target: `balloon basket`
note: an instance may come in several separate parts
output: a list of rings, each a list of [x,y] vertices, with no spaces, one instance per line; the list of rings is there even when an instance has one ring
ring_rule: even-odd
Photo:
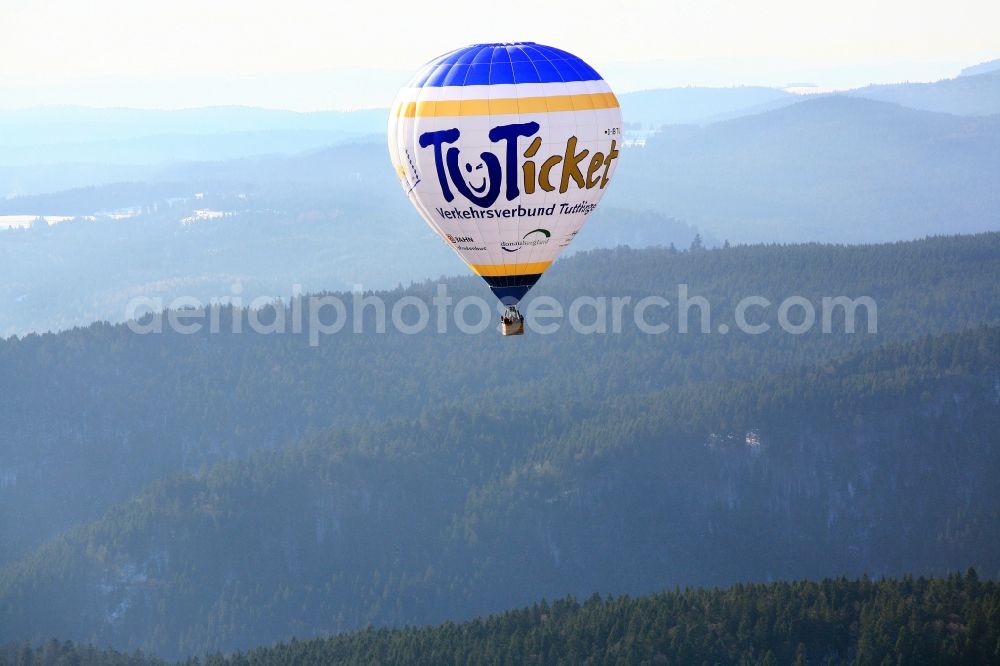
[[[524,319],[515,306],[510,306],[503,314],[501,320],[501,331],[503,336],[524,335]]]

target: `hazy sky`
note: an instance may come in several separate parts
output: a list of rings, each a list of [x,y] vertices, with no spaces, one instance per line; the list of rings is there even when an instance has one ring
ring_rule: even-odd
[[[817,2],[798,0],[759,0],[755,2],[618,0],[611,2],[533,0],[444,2],[307,2],[302,0],[218,2],[207,0],[0,0],[0,107],[22,106],[37,103],[81,103],[93,105],[182,106],[227,103],[253,103],[283,108],[351,107],[389,104],[382,99],[422,63],[441,52],[472,42],[526,40],[548,43],[582,55],[622,89],[668,85],[786,84],[801,78],[826,86],[842,86],[897,78],[930,79],[956,74],[955,68],[1000,56],[1000,3],[995,0],[958,0],[930,3],[910,0]]]

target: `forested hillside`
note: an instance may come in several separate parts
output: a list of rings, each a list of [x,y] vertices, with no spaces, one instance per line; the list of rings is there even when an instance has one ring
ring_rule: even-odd
[[[1000,233],[869,247],[761,246],[689,252],[665,249],[596,251],[558,262],[535,292],[557,298],[566,306],[579,295],[640,298],[660,294],[676,305],[663,316],[673,327],[666,335],[645,335],[636,330],[627,311],[621,334],[577,335],[566,324],[554,335],[526,335],[515,347],[489,329],[478,335],[437,334],[433,325],[424,334],[377,333],[370,309],[360,335],[352,333],[354,325],[310,348],[306,334],[258,335],[244,321],[240,335],[225,323],[221,333],[137,335],[124,326],[95,325],[55,335],[34,335],[0,342],[0,417],[6,428],[0,444],[0,563],[16,558],[76,523],[97,519],[109,507],[166,474],[297,441],[308,432],[337,425],[346,427],[394,417],[413,417],[457,401],[485,403],[496,394],[526,410],[541,397],[584,401],[601,400],[692,383],[753,379],[885,343],[1000,321]],[[775,325],[777,304],[796,293],[818,304],[822,296],[871,296],[878,304],[877,333],[869,333],[862,309],[854,335],[843,335],[843,312],[835,311],[834,334],[787,335]],[[758,315],[773,328],[763,335],[739,334],[732,317],[739,298],[762,295],[776,304]],[[697,308],[692,311],[690,333],[677,333],[677,285],[687,284],[691,296],[705,296],[712,306],[709,334],[701,334]],[[447,280],[454,301],[471,294],[488,295],[478,278]],[[381,294],[390,304],[408,293],[430,300],[437,286],[428,283]],[[729,336],[717,333],[720,323],[733,327]]]
[[[392,631],[365,631],[328,640],[298,642],[205,661],[206,666],[277,666],[281,664],[365,664],[375,662],[398,664],[620,664],[627,663],[677,664],[716,663],[749,664],[882,664],[886,663],[985,664],[1000,658],[996,644],[1000,634],[1000,590],[995,582],[981,582],[972,570],[964,578],[956,575],[940,580],[912,579],[878,581],[834,579],[812,582],[741,585],[725,590],[690,590],[669,592],[635,599],[590,597],[586,602],[565,599],[462,624]]]
[[[0,639],[64,637],[175,657],[366,626],[436,622],[500,611],[538,598],[598,592],[638,594],[678,585],[841,575],[938,574],[973,564],[993,576],[1000,570],[1000,499],[995,482],[1000,470],[1000,328],[984,327],[858,353],[762,378],[734,378],[633,392],[563,392],[556,381],[522,393],[492,390],[479,397],[426,404],[412,417],[384,414],[376,420],[312,435],[304,444],[160,481],[93,524],[75,529],[0,572]]]
[[[1000,659],[997,644],[1000,633],[1000,593],[995,582],[981,582],[973,569],[964,576],[953,575],[945,579],[904,578],[875,581],[837,579],[809,582],[740,585],[724,590],[687,589],[636,598],[591,596],[584,602],[566,598],[463,623],[449,623],[435,627],[382,630],[368,629],[327,639],[295,641],[226,656],[219,654],[184,661],[184,666],[330,666],[354,664],[437,665],[482,664],[653,664],[726,663],[768,666],[781,663],[878,665],[886,663],[985,664]],[[66,642],[49,641],[43,644],[14,643],[0,649],[0,666],[166,666],[166,662],[137,653],[129,655]]]

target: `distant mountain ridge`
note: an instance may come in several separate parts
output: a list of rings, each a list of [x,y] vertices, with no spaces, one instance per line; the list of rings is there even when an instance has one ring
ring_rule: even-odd
[[[906,83],[875,85],[848,91],[842,94],[869,99],[895,103],[909,108],[965,116],[985,116],[1000,114],[1000,68],[989,67],[981,70],[977,73],[968,73],[964,70],[961,76],[931,83]]]
[[[702,124],[722,115],[740,115],[749,109],[770,103],[789,103],[796,100],[796,96],[778,89],[752,86],[725,88],[694,87],[657,89],[620,94],[624,120],[627,126],[639,124],[643,130],[657,130],[667,124]]]
[[[960,76],[969,76],[1000,70],[1000,59],[995,59],[964,68],[960,73]]]
[[[129,294],[217,296],[242,279],[248,295],[285,294],[296,282],[310,289],[338,289],[358,283],[377,288],[462,270],[462,265],[413,212],[389,167],[382,141],[375,136],[293,155],[170,164],[115,173],[120,184],[0,200],[0,215],[83,215],[123,208],[137,209],[142,214],[121,223],[70,221],[41,233],[0,232],[0,336],[84,324],[95,319],[120,320]],[[696,232],[710,245],[732,242],[887,242],[949,232],[973,233],[1000,229],[1000,189],[995,186],[1000,174],[1000,115],[979,118],[927,112],[850,96],[821,96],[771,111],[702,126],[673,124],[648,137],[645,148],[624,148],[616,178],[591,223],[585,226],[571,249],[605,247],[616,244],[689,246]],[[199,207],[233,215],[196,226],[182,224]],[[228,247],[225,255],[194,261],[216,246]],[[32,167],[9,170],[13,179],[32,178]],[[82,164],[73,171],[91,179],[95,171]],[[97,263],[110,269],[89,277],[88,267]]]
[[[743,241],[768,237],[801,240],[876,242],[931,233],[943,228],[968,232],[997,229],[1000,189],[994,186],[1000,171],[1000,115],[977,118],[915,110],[892,104],[843,95],[818,97],[764,113],[703,126],[670,126],[647,141],[646,148],[629,154],[622,162],[607,200],[618,206],[659,208],[724,238]]]
[[[214,107],[168,111],[133,109],[95,109],[83,107],[41,107],[22,110],[0,110],[0,167],[69,162],[100,163],[104,165],[155,164],[186,161],[231,159],[271,153],[284,154],[299,152],[370,134],[385,133],[385,109],[348,112],[296,112],[244,107]]]
[[[84,324],[95,319],[120,320],[128,294],[153,292],[172,298],[183,288],[205,296],[242,279],[249,294],[285,294],[296,282],[314,289],[339,289],[356,282],[380,288],[462,268],[412,211],[388,166],[383,140],[384,110],[342,114],[309,114],[225,108],[172,113],[111,110],[128,132],[162,114],[162,128],[232,127],[230,132],[110,139],[99,150],[120,160],[155,154],[175,161],[158,164],[26,164],[0,168],[0,192],[23,195],[0,199],[0,215],[85,215],[127,209],[141,214],[113,228],[105,223],[74,222],[30,235],[0,232],[0,336]],[[622,95],[626,118],[646,144],[623,146],[620,168],[603,204],[572,247],[689,245],[696,232],[710,245],[724,242],[886,242],[951,232],[974,233],[999,229],[1000,114],[982,116],[922,111],[865,95],[929,105],[937,99],[964,106],[958,111],[987,110],[1000,96],[1000,73],[992,72],[929,84],[872,87],[843,95],[797,96],[768,88],[677,89]],[[32,148],[10,146],[0,152],[27,161],[46,160],[59,151],[84,159],[88,145],[60,143]],[[53,128],[79,111],[88,122],[101,118],[103,110],[42,109],[36,122]],[[201,207],[228,216],[196,229],[183,222]],[[214,242],[229,248],[217,262],[193,264]],[[659,124],[686,120],[729,108],[734,110],[689,124]],[[109,284],[110,272],[88,273],[97,264],[118,270],[116,285]],[[354,136],[349,132],[378,126],[378,133]],[[224,154],[234,159],[186,159]],[[297,122],[299,130],[273,129]]]
[[[118,108],[103,109],[71,106],[0,110],[0,161],[0,165],[50,164],[80,161],[109,164],[144,164],[183,160],[240,158],[272,152],[286,154],[348,138],[385,132],[386,108],[344,112],[297,112],[249,107],[208,107],[168,111]],[[692,86],[631,92],[620,95],[626,124],[632,132],[649,132],[670,124],[705,124],[771,110],[802,101],[804,97],[781,89],[756,86],[717,88]],[[847,91],[842,94],[900,104],[910,108],[964,115],[987,115],[1000,113],[1000,78],[996,76],[998,60],[963,69],[960,77],[929,83],[903,83],[874,85]],[[218,134],[229,138],[215,137],[214,143],[198,147],[195,138]],[[168,135],[177,145],[170,151],[160,145]],[[254,140],[265,142],[263,146],[254,146]]]
[[[387,108],[347,112],[296,112],[247,107],[211,107],[168,111],[133,109],[99,109],[83,107],[40,107],[20,110],[0,110],[0,165],[50,164],[79,161],[109,164],[160,164],[172,161],[215,160],[271,153],[288,154],[363,135],[384,133]],[[626,124],[631,133],[641,135],[671,124],[704,124],[774,110],[809,98],[779,89],[755,86],[712,88],[692,86],[631,92],[620,95]],[[910,108],[966,115],[1000,114],[1000,80],[991,62],[964,70],[961,77],[929,83],[907,83],[875,85],[844,92],[853,96],[901,104]],[[199,144],[199,137],[213,136],[209,142]]]
[[[226,106],[171,110],[116,108],[98,108],[71,106],[44,106],[17,110],[0,110],[0,129],[9,130],[0,134],[0,146],[11,146],[119,140],[166,134],[191,134],[200,135],[233,132],[254,132],[272,130],[291,130],[369,133],[385,131],[385,109],[342,111],[301,112],[253,107]]]

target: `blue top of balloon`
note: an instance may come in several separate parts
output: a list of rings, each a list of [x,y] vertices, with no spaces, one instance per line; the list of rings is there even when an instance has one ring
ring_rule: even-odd
[[[475,44],[455,50],[438,57],[425,65],[410,85],[414,87],[433,87],[533,83],[547,83],[603,80],[601,76],[581,59],[565,51],[531,42]]]

